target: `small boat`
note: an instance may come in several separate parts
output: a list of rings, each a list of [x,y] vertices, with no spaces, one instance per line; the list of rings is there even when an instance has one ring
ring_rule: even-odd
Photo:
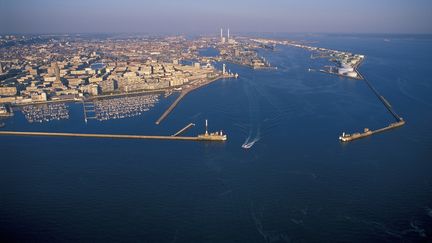
[[[245,149],[249,149],[259,140],[257,139],[254,140],[250,142],[246,141],[241,147]]]
[[[0,128],[1,128],[5,127],[5,123],[0,123]]]
[[[253,145],[253,143],[249,143],[247,144],[243,144],[241,147],[245,149],[250,149]]]
[[[255,141],[253,141],[249,143],[244,143],[242,146],[242,148],[247,149],[253,148],[252,147],[255,143]]]

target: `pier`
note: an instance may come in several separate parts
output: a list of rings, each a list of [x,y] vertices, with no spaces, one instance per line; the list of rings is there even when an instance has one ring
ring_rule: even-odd
[[[366,78],[363,78],[363,79],[366,83],[368,86],[373,92],[377,97],[383,104],[396,120],[399,121],[403,120],[393,109],[389,102],[381,95],[379,93]]]
[[[158,125],[171,113],[178,104],[190,91],[182,91],[181,93],[173,103],[168,108],[155,123]]]
[[[92,138],[99,138],[118,139],[122,139],[155,140],[169,140],[192,141],[223,141],[227,140],[218,137],[209,135],[207,136],[200,135],[195,137],[189,136],[191,137],[175,136],[157,136],[135,135],[128,135],[106,134],[95,134],[73,133],[67,133],[45,132],[27,132],[5,131],[0,131],[0,135],[8,136],[27,136],[50,137],[69,137]]]
[[[346,134],[344,133],[338,138],[343,142],[348,142],[359,139],[363,138],[379,133],[383,132],[400,127],[406,124],[404,120],[400,120],[399,122],[392,123],[386,127],[375,130],[370,130],[366,128],[365,129],[363,133]]]
[[[195,124],[193,123],[191,123],[189,124],[171,136],[175,136],[174,137],[179,135],[183,133],[187,130],[193,126],[195,126]]]
[[[85,122],[88,123],[86,122],[90,119],[96,119],[95,112],[95,106],[93,102],[89,101],[82,100],[83,109],[83,113]],[[89,114],[90,112],[90,116]]]
[[[392,123],[389,125],[385,127],[375,130],[370,130],[367,128],[365,128],[363,133],[346,134],[344,133],[338,138],[343,142],[348,142],[359,139],[367,137],[372,135],[390,130],[401,127],[406,124],[405,123],[404,119],[397,114],[394,110],[391,105],[372,85],[366,78],[362,77],[362,78],[368,86],[377,97],[396,120],[396,122]]]
[[[4,131],[0,131],[0,135],[4,135],[25,136],[35,136],[58,137],[71,137],[94,138],[101,138],[124,139],[145,139],[168,140],[187,140],[194,141],[201,140],[197,137],[184,137],[162,136],[156,136],[134,135],[127,135],[105,134],[95,134],[73,133],[66,133],[44,132],[26,132]]]
[[[122,139],[137,139],[141,140],[145,139],[150,140],[171,140],[194,141],[212,141],[221,142],[227,140],[227,136],[221,132],[208,133],[208,123],[206,119],[206,126],[205,133],[197,136],[177,136],[182,133],[191,127],[196,125],[191,123],[186,126],[175,134],[170,136],[141,135],[132,135],[110,134],[98,134],[76,133],[50,132],[38,132],[16,131],[4,131],[0,130],[0,135],[8,136],[28,136],[51,137],[70,137],[93,138],[99,138]]]
[[[232,76],[222,75],[215,78],[195,83],[190,85],[190,86],[183,89],[180,94],[177,98],[159,118],[155,123],[155,124],[159,125],[174,109],[185,96],[189,93],[195,90],[211,83],[222,78],[229,78]]]

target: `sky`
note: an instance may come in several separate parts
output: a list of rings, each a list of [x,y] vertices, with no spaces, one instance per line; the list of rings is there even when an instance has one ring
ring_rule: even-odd
[[[7,0],[0,0],[0,33],[112,33],[116,32],[161,33],[217,33],[221,27],[230,27],[232,32],[268,32],[307,33],[425,33],[432,34],[432,0],[259,0],[149,0]]]

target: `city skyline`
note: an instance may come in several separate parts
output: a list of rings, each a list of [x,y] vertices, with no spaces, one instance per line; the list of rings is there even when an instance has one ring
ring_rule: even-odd
[[[424,0],[406,1],[376,1],[368,0],[359,2],[335,0],[325,2],[314,0],[303,2],[298,0],[288,1],[275,0],[270,3],[263,1],[230,1],[224,0],[212,2],[197,1],[193,0],[177,1],[167,0],[162,2],[130,0],[120,1],[103,1],[99,0],[81,1],[55,1],[51,0],[33,1],[17,0],[19,1],[4,0],[0,2],[0,21],[7,24],[0,25],[0,33],[116,33],[120,32],[149,33],[216,33],[220,27],[231,28],[232,32],[282,32],[347,33],[432,33],[432,28],[428,23],[432,22],[431,10],[432,3]]]

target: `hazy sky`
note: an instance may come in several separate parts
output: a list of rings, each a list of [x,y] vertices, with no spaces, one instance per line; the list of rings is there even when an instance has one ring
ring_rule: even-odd
[[[89,32],[117,32],[204,33],[217,32],[220,27],[230,27],[233,32],[332,32],[365,33],[432,33],[432,0],[259,0],[151,0],[34,0],[0,0],[0,33],[42,33]]]

